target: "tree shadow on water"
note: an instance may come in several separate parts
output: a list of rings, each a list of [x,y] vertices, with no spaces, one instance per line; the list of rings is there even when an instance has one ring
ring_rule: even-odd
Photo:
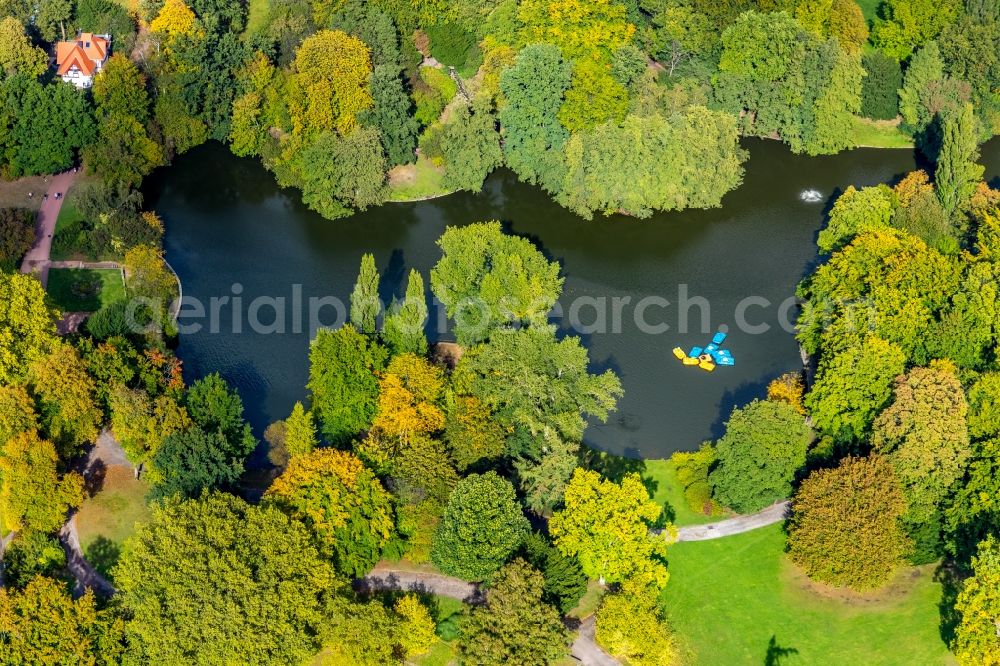
[[[791,647],[783,647],[779,645],[776,640],[776,636],[773,634],[769,641],[763,662],[764,666],[781,666],[787,656],[798,655],[798,649]]]
[[[642,476],[646,469],[646,462],[639,458],[639,452],[634,449],[626,449],[622,456],[596,450],[585,445],[580,447],[578,456],[580,466],[590,470],[596,471],[604,477],[619,484],[626,474],[633,473]]]

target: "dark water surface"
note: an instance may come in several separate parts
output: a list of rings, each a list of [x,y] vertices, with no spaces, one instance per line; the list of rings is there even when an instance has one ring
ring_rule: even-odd
[[[827,157],[794,156],[778,142],[752,140],[744,185],[725,196],[721,209],[660,214],[644,221],[621,217],[584,221],[555,204],[541,190],[519,183],[508,171],[495,172],[480,195],[459,194],[416,204],[389,204],[344,220],[329,221],[303,207],[296,190],[282,190],[257,162],[232,156],[224,146],[214,143],[197,148],[151,178],[147,200],[166,220],[166,256],[182,280],[184,296],[198,298],[208,310],[211,297],[241,296],[243,332],[235,332],[231,307],[219,308],[219,334],[206,330],[181,336],[178,351],[189,379],[217,370],[239,389],[258,437],[268,423],[287,416],[294,401],[306,399],[309,333],[308,298],[334,295],[346,303],[363,253],[373,252],[383,279],[383,299],[403,292],[406,272],[412,267],[427,273],[441,255],[435,241],[447,226],[492,219],[502,220],[511,232],[529,237],[562,266],[566,281],[561,304],[566,316],[575,302],[581,324],[595,324],[595,302],[607,316],[606,331],[582,332],[595,369],[612,368],[622,379],[625,395],[607,424],[592,424],[584,439],[595,448],[642,457],[664,457],[717,436],[732,407],[763,395],[768,380],[801,366],[793,333],[782,329],[779,306],[794,293],[795,285],[817,262],[814,240],[830,204],[846,186],[893,182],[916,166],[911,150],[858,150]],[[727,325],[736,366],[708,373],[679,364],[670,349],[704,344],[717,327]],[[285,297],[285,333],[253,333],[248,324],[248,304],[259,296]],[[643,313],[649,325],[668,324],[666,332],[643,332],[636,322],[636,304],[649,295],[662,297],[671,303],[652,302]],[[996,187],[1000,171],[1000,140],[982,147],[988,178]],[[746,302],[745,321],[770,328],[765,332],[738,331],[737,305]],[[294,332],[292,301],[298,288],[302,294],[301,332]],[[681,288],[689,299],[704,298],[709,307],[678,307]],[[805,203],[798,197],[804,189],[816,189],[824,196],[821,203]],[[276,318],[270,305],[258,310],[259,320],[268,325]],[[330,306],[320,312],[325,325],[335,321],[336,311]],[[688,312],[688,332],[680,332],[683,309]],[[613,327],[617,296],[621,331]],[[182,324],[207,321],[182,316]],[[709,328],[701,332],[703,312]],[[558,323],[566,330],[568,315]]]

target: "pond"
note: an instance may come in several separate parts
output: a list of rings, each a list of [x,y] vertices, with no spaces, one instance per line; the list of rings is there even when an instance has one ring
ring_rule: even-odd
[[[750,157],[743,186],[725,196],[721,209],[658,214],[645,221],[621,217],[584,221],[555,204],[542,190],[520,183],[507,170],[492,174],[480,195],[461,193],[425,202],[386,205],[343,220],[327,221],[301,205],[298,191],[281,189],[256,161],[234,157],[218,142],[197,148],[151,178],[146,201],[166,220],[166,257],[182,279],[184,297],[198,299],[210,313],[212,299],[217,298],[215,323],[185,305],[180,322],[201,330],[181,334],[178,349],[188,380],[217,370],[239,390],[258,437],[269,422],[286,417],[293,403],[307,397],[310,298],[334,297],[347,303],[363,252],[373,252],[382,277],[382,299],[402,294],[410,267],[427,273],[441,255],[435,241],[447,226],[494,219],[503,221],[509,231],[532,239],[551,258],[560,262],[566,281],[557,326],[582,335],[595,370],[613,369],[621,378],[625,394],[607,423],[590,425],[584,441],[599,449],[635,457],[660,458],[718,436],[732,408],[764,394],[767,383],[779,374],[802,367],[797,346],[787,322],[796,316],[789,297],[817,260],[814,240],[832,201],[847,187],[893,182],[916,166],[913,151],[861,149],[826,157],[795,156],[777,141],[747,140]],[[670,350],[705,344],[718,326],[731,331],[727,344],[737,363],[710,373],[680,364]],[[983,160],[994,185],[1000,171],[1000,140],[983,146]],[[316,300],[318,320],[327,325],[337,322],[337,308]],[[430,339],[450,339],[439,327],[433,305]],[[820,193],[820,202],[802,201],[801,194],[810,189]],[[283,299],[284,317],[276,315],[278,299]]]

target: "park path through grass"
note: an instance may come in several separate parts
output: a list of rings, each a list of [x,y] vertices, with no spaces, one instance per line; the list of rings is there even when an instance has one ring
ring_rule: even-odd
[[[885,666],[931,666],[955,663],[939,633],[941,586],[932,580],[933,567],[906,570],[879,598],[832,599],[809,588],[802,575],[789,563],[784,552],[785,537],[781,525],[773,525],[747,533],[710,541],[677,543],[669,551],[670,580],[661,598],[689,664],[709,666],[797,666],[842,666],[846,665]]]

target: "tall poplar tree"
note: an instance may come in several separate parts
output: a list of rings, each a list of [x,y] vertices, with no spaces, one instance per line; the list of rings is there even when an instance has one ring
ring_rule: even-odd
[[[976,162],[980,155],[978,145],[975,118],[972,105],[967,103],[959,109],[944,116],[942,120],[942,142],[935,173],[935,178],[938,196],[945,209],[953,215],[964,207],[971,198],[986,169]]]
[[[369,336],[375,335],[376,322],[381,306],[378,295],[379,283],[380,278],[375,265],[373,254],[367,253],[362,256],[359,274],[357,281],[350,297],[350,320],[353,326],[360,332]]]

